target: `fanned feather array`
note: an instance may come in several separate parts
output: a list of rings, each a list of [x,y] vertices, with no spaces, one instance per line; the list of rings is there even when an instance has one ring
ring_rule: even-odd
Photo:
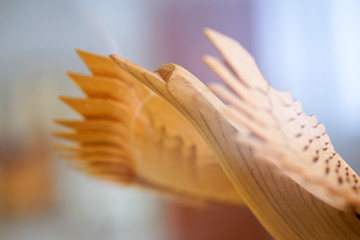
[[[228,89],[220,85],[214,84],[209,87],[218,95],[229,103],[226,109],[227,116],[235,122],[245,126],[254,136],[238,134],[236,140],[239,145],[247,145],[251,147],[256,158],[261,158],[274,164],[309,191],[336,207],[343,210],[350,207],[357,207],[360,211],[360,188],[359,177],[335,150],[325,129],[324,125],[317,122],[316,116],[308,116],[303,112],[300,101],[293,101],[290,93],[278,91],[268,84],[261,74],[252,57],[235,41],[227,37],[208,30],[207,35],[224,57],[231,69],[219,61],[211,57],[203,58],[209,67],[226,83]]]
[[[75,146],[59,146],[59,150],[66,151],[64,158],[73,159],[73,163],[82,170],[98,177],[126,184],[132,184],[175,197],[183,201],[200,202],[219,202],[235,204],[241,204],[242,200],[222,170],[205,142],[188,121],[177,110],[156,94],[143,85],[125,71],[120,68],[109,58],[96,55],[82,51],[77,51],[91,72],[91,76],[69,73],[70,77],[82,90],[86,94],[86,98],[77,98],[61,97],[62,100],[82,116],[82,120],[56,120],[57,123],[74,130],[70,132],[58,132],[55,136],[75,142]],[[222,194],[218,194],[221,190]]]

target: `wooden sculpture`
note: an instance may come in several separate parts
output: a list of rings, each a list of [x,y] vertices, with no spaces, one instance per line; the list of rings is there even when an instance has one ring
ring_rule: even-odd
[[[209,151],[195,133],[194,128],[202,136],[244,202],[275,239],[360,239],[360,190],[359,177],[334,149],[323,125],[318,123],[315,116],[305,116],[299,101],[293,101],[290,93],[277,91],[263,77],[254,60],[240,44],[226,36],[211,30],[205,30],[206,35],[224,57],[226,64],[213,57],[205,57],[205,61],[214,72],[225,82],[226,86],[218,85],[209,85],[217,97],[190,72],[175,64],[167,64],[152,72],[118,56],[110,56],[120,68],[115,68],[112,62],[104,59],[102,63],[90,68],[94,76],[84,79],[84,84],[79,84],[78,77],[72,77],[89,96],[86,100],[64,98],[66,102],[86,118],[81,121],[59,121],[64,125],[74,128],[74,133],[57,135],[80,142],[72,157],[78,158],[85,170],[104,177],[114,178],[122,174],[121,181],[149,184],[158,188],[157,184],[162,186],[161,191],[186,192],[187,196],[193,196],[226,202],[239,202],[223,178],[222,172],[205,170],[205,165],[198,164],[201,158],[192,161],[193,166],[183,158],[178,158],[182,163],[171,161],[171,147],[165,147],[164,142],[155,142],[159,135],[165,141],[175,140],[170,136],[181,136],[182,141],[172,143],[179,147],[178,153],[187,151],[186,146],[196,146],[196,156],[210,156]],[[200,193],[196,180],[192,178],[192,170],[197,172],[198,179],[211,179],[200,186],[213,185],[221,179],[221,188],[226,187],[227,191],[212,192],[214,188],[208,186],[208,194]],[[117,92],[115,86],[109,86],[105,83],[92,84],[96,78],[117,78],[130,86],[136,86]],[[170,109],[159,97],[152,104],[150,99],[159,95],[178,110],[186,119],[182,118],[175,110],[164,110],[162,104]],[[164,169],[178,178],[164,177],[159,165],[155,166],[155,158],[165,166]],[[148,118],[155,122],[150,129],[146,129],[143,118]],[[204,158],[214,169],[217,164],[209,158]],[[153,91],[144,95],[148,90],[137,84],[137,80]],[[163,131],[157,132],[155,126],[165,126]],[[169,124],[169,114],[177,117]],[[172,169],[166,161],[171,162],[178,171]],[[158,178],[149,177],[157,172]],[[217,96],[225,100],[228,104],[224,104]],[[130,134],[130,138],[124,138],[125,134]],[[124,98],[133,100],[124,102]],[[162,150],[153,150],[161,146]],[[187,167],[178,167],[181,163]],[[184,126],[180,131],[178,125]],[[83,57],[88,64],[87,58]]]

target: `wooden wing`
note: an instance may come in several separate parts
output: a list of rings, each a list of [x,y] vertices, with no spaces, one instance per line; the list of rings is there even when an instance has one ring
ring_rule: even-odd
[[[56,120],[57,123],[73,130],[69,132],[59,132],[54,135],[76,143],[72,146],[60,146],[59,150],[65,151],[64,158],[71,159],[73,164],[86,172],[101,178],[107,179],[125,184],[132,184],[152,190],[184,200],[208,202],[219,202],[235,204],[241,204],[242,200],[214,157],[214,155],[194,127],[172,106],[125,71],[120,68],[109,58],[96,55],[82,51],[77,51],[93,75],[90,76],[81,74],[69,73],[70,77],[82,90],[86,94],[86,98],[79,98],[61,97],[62,100],[82,116],[82,120]]]
[[[254,60],[240,44],[228,37],[211,30],[206,30],[206,34],[225,59],[226,64],[212,57],[206,57],[205,61],[223,80],[227,86],[211,85],[211,89],[228,104],[224,104],[203,84],[187,70],[175,64],[169,64],[162,66],[153,73],[118,56],[111,56],[114,61],[123,69],[160,95],[180,111],[194,126],[208,143],[225,171],[245,202],[268,231],[277,239],[360,239],[360,200],[359,177],[336,152],[322,124],[318,124],[316,118],[304,114],[299,101],[293,101],[289,92],[280,92],[269,85],[260,72]]]

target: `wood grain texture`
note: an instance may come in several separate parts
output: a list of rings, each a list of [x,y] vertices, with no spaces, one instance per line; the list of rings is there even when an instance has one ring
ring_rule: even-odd
[[[360,221],[359,217],[360,203],[359,177],[335,151],[323,125],[318,123],[314,116],[306,116],[303,112],[299,101],[293,101],[289,92],[281,92],[271,87],[263,77],[254,60],[239,43],[221,34],[211,30],[206,30],[206,34],[225,59],[227,65],[212,57],[206,57],[205,61],[223,80],[227,86],[212,85],[211,87],[216,94],[228,102],[227,106],[192,74],[178,65],[170,64],[162,66],[153,73],[118,56],[111,56],[114,61],[124,70],[160,95],[180,111],[196,128],[216,155],[222,167],[246,203],[267,230],[277,239],[360,239]]]
[[[81,115],[84,119],[76,120],[57,119],[57,123],[73,130],[71,131],[54,133],[57,137],[76,142],[71,146],[59,146],[58,150],[65,152],[62,157],[69,160],[74,165],[81,170],[101,178],[125,184],[129,184],[156,191],[180,201],[192,204],[216,202],[229,204],[242,205],[242,200],[215,159],[214,155],[201,137],[189,122],[172,106],[125,71],[118,67],[111,59],[82,51],[77,51],[93,75],[88,76],[81,74],[69,73],[70,78],[74,81],[85,94],[86,98],[60,97],[63,101]]]

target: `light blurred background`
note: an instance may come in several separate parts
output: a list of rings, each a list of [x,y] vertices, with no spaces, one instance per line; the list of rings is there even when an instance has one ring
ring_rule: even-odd
[[[184,240],[201,239],[270,239],[246,208],[219,206],[200,208],[175,204],[151,194],[94,179],[72,169],[56,157],[53,151],[55,141],[50,134],[58,128],[51,122],[54,117],[68,117],[76,115],[57,99],[57,95],[80,96],[80,92],[64,73],[69,70],[84,73],[88,71],[73,50],[77,48],[104,55],[116,53],[149,69],[155,69],[164,63],[173,62],[184,66],[205,82],[218,80],[201,62],[202,54],[217,54],[201,32],[206,27],[211,27],[240,41],[255,57],[266,78],[279,89],[290,90],[295,98],[301,100],[306,114],[314,114],[325,124],[337,151],[360,173],[360,66],[360,2],[355,0],[338,1],[334,0],[321,1],[211,0],[128,0],[118,1],[70,0],[60,1],[38,0],[1,0],[0,5],[0,238],[5,240],[58,239]]]

